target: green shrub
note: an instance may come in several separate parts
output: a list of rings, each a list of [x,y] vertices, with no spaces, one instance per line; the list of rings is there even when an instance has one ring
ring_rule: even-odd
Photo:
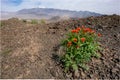
[[[2,54],[0,55],[4,56],[8,55],[12,50],[10,49],[6,49],[0,53]]]
[[[89,28],[87,28],[83,26],[80,28],[79,26],[78,28],[73,30],[68,34],[68,38],[64,40],[63,40],[62,44],[64,47],[66,51],[65,55],[63,55],[61,59],[65,69],[65,71],[72,70],[70,69],[75,70],[79,69],[77,68],[80,67],[87,70],[90,68],[86,65],[88,61],[90,61],[92,57],[96,57],[97,58],[101,56],[97,53],[100,48],[98,42],[98,40],[101,35],[100,33],[98,34],[95,33],[95,31]]]
[[[21,20],[25,23],[28,21],[25,19]]]
[[[45,19],[41,19],[40,22],[42,24],[46,24],[46,23]]]
[[[36,19],[32,19],[31,22],[33,24],[38,24],[38,21]]]
[[[4,26],[3,25],[3,24],[0,20],[0,27]]]

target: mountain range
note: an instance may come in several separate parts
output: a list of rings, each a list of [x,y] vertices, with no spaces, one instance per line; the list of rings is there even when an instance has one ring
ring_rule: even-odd
[[[1,19],[7,19],[13,17],[15,17],[23,19],[50,19],[56,17],[67,19],[70,18],[83,18],[93,16],[99,16],[103,15],[98,13],[87,11],[77,11],[63,10],[59,9],[47,8],[32,8],[30,9],[23,9],[16,12],[10,12],[2,11],[1,14]]]

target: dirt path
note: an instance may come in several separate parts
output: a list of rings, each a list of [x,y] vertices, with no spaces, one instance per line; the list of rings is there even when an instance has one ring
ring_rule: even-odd
[[[1,66],[1,78],[52,78],[109,78],[113,79],[114,78],[118,79],[120,76],[119,77],[120,72],[119,61],[119,56],[120,51],[119,47],[120,43],[120,25],[118,16],[102,16],[104,17],[92,18],[78,20],[60,21],[62,22],[51,23],[43,25],[38,24],[32,25],[24,23],[21,21],[14,19],[8,20],[3,22],[4,26],[1,27],[1,38],[0,36],[1,42],[1,55],[2,59]],[[101,42],[104,49],[101,53],[102,57],[98,60],[92,58],[92,62],[88,64],[90,66],[90,70],[88,71],[79,70],[79,75],[78,77],[74,77],[71,73],[65,74],[63,71],[62,67],[60,67],[58,55],[62,55],[61,47],[59,46],[61,41],[65,36],[66,33],[73,28],[80,25],[86,25],[88,26],[96,29],[96,31],[101,32],[103,36]],[[91,21],[89,22],[86,21]]]

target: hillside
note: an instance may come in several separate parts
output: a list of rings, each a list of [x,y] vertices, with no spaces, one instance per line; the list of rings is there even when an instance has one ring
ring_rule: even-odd
[[[77,18],[81,17],[81,18],[85,17],[94,16],[100,16],[102,15],[97,13],[86,11],[76,11],[64,10],[49,8],[33,8],[31,9],[24,9],[17,12],[19,14],[32,14],[38,16],[48,16],[52,17],[57,16],[63,16],[74,17],[72,18],[79,17]]]
[[[1,25],[0,29],[1,37],[0,36],[1,44],[1,52],[0,50],[1,56],[1,77],[2,79],[9,78],[13,78],[11,79],[17,78],[21,78],[40,79],[38,78],[46,79],[50,78],[54,79],[58,79],[58,78],[62,79],[67,78],[67,79],[80,78],[85,79],[83,78],[102,79],[119,79],[120,77],[119,57],[120,49],[120,20],[120,16],[116,15],[110,15],[112,16],[103,15],[105,16],[97,17],[92,17],[77,19],[73,19],[61,21],[53,23],[43,24],[34,24],[23,22],[22,20],[14,19],[5,20],[1,21]],[[100,53],[102,58],[98,59],[93,58],[90,63],[87,64],[90,66],[90,69],[87,71],[82,70],[80,67],[79,72],[78,74],[77,72],[77,76],[71,73],[69,73],[65,74],[63,70],[62,66],[60,63],[59,56],[63,54],[64,54],[63,49],[60,45],[62,38],[63,40],[66,36],[66,35],[70,30],[83,25],[94,29],[98,32],[102,33],[102,36],[100,42],[103,49]]]

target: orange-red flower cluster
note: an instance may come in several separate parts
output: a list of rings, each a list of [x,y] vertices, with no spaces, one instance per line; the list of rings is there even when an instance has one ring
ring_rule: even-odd
[[[73,44],[72,43],[70,40],[67,44],[67,47],[69,47]],[[73,42],[77,42],[78,41],[77,38],[73,38]]]
[[[95,33],[95,31],[90,28],[86,28],[85,26],[82,26],[82,28],[78,27],[78,28],[72,30],[71,32],[73,33],[77,33],[81,30],[83,30],[84,34],[85,33],[87,32],[93,34],[91,33]]]
[[[86,41],[86,38],[82,37],[84,38],[81,38],[81,41],[84,42]]]
[[[86,33],[94,34],[95,32],[95,30],[93,30],[90,28],[88,28],[84,26],[80,27],[77,28],[72,30],[71,32],[74,33],[79,33],[79,31],[83,31],[81,32]],[[70,40],[67,44],[67,45],[69,48],[72,44],[72,42],[78,42],[78,39],[77,38],[73,38],[71,42]],[[81,43],[82,42],[85,42],[87,40],[85,39],[87,38],[84,37],[80,38]],[[99,37],[102,36],[99,32],[98,35]],[[77,48],[81,47],[77,45],[76,48]]]
[[[96,32],[94,31],[96,30],[91,30],[90,32],[91,34]]]
[[[77,38],[73,38],[73,41],[76,42],[77,42]]]
[[[95,31],[90,28],[85,28],[84,26],[83,31],[84,33],[88,32],[89,33],[95,33]]]
[[[71,32],[73,33],[77,33],[82,29],[80,27],[77,28],[72,30]]]
[[[80,31],[81,29],[82,28],[78,27],[77,30]]]
[[[67,44],[68,48],[69,47],[73,44],[72,43],[70,40]]]
[[[74,33],[78,33],[78,30],[75,29],[70,32]]]
[[[98,35],[100,38],[102,36],[99,32]]]

